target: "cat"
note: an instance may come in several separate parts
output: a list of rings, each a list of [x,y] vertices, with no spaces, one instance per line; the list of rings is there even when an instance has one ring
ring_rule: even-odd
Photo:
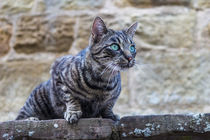
[[[36,120],[57,119],[64,119],[71,123],[76,123],[81,118],[100,117],[105,118],[109,118],[115,121],[119,121],[119,117],[113,113],[112,109],[121,91],[121,79],[120,72],[134,66],[135,64],[136,49],[133,37],[136,31],[138,23],[137,22],[133,24],[127,29],[116,31],[107,28],[104,22],[100,17],[96,17],[92,25],[91,38],[90,36],[89,46],[80,52],[75,56],[69,55],[58,58],[53,64],[51,68],[51,76],[49,80],[40,84],[39,86],[34,89],[23,106],[20,110],[16,120],[28,119],[32,118]]]

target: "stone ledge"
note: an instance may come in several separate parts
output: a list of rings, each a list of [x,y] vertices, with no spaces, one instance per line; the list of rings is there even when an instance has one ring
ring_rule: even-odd
[[[20,139],[24,138],[29,139],[137,139],[144,140],[142,139],[159,140],[171,139],[182,140],[186,139],[189,140],[197,140],[206,139],[210,137],[210,114],[182,114],[178,115],[161,115],[139,116],[132,116],[124,117],[117,123],[115,123],[111,120],[98,118],[82,119],[76,124],[72,125],[68,124],[65,120],[60,119],[56,120],[30,121],[12,121],[4,122],[0,123],[0,139]]]

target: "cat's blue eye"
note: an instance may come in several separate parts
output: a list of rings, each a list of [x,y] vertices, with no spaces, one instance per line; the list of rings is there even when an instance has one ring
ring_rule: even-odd
[[[113,44],[110,46],[112,50],[117,51],[120,49],[119,45],[115,44]]]
[[[133,53],[136,51],[135,46],[136,45],[131,45],[129,48],[130,52]]]

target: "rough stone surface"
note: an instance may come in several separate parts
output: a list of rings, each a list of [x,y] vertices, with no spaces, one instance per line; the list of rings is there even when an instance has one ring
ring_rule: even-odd
[[[139,23],[139,28],[137,32],[137,36],[136,37],[139,45],[143,47],[147,47],[145,46],[152,47],[168,47],[169,49],[174,48],[193,48],[194,46],[194,37],[195,19],[195,12],[186,8],[181,8],[176,7],[172,8],[160,8],[148,10],[144,10],[141,14],[133,13],[132,16],[132,20],[134,21],[138,21]]]
[[[76,27],[77,31],[75,35],[75,41],[70,51],[70,53],[75,55],[76,54],[81,50],[87,47],[89,43],[89,39],[91,34],[90,31],[91,31],[92,19],[94,19],[94,17],[86,14],[85,14],[80,17],[82,18],[77,18],[76,21],[77,19]]]
[[[42,13],[46,11],[47,9],[46,1],[40,0],[36,0],[36,2],[32,10],[33,13]]]
[[[179,140],[183,140],[183,138],[188,136],[190,140],[196,140],[205,139],[209,137],[209,120],[210,122],[209,114],[188,114],[184,115],[163,115],[141,116],[135,116],[123,117],[120,121],[118,125],[119,130],[121,133],[120,132],[121,139],[126,140],[126,139],[145,138],[153,140],[161,140],[166,139]]]
[[[61,6],[61,9],[68,10],[80,10],[91,9],[95,9],[103,7],[105,1],[103,0],[87,0],[89,1],[85,0],[64,0],[64,1]]]
[[[197,18],[198,17],[197,22],[197,26],[196,39],[197,37],[196,47],[200,48],[198,49],[205,48],[210,49],[210,15],[209,17],[210,13],[210,9],[206,10],[198,12]]]
[[[154,5],[179,5],[186,6],[190,5],[190,0],[151,0]]]
[[[152,2],[149,0],[137,0],[139,1],[131,0],[116,0],[115,3],[117,6],[122,7],[132,6],[137,7],[142,7],[140,8],[147,7],[151,7]]]
[[[4,55],[8,52],[10,48],[10,44],[8,43],[10,43],[10,39],[12,34],[12,26],[11,22],[7,21],[9,20],[5,18],[0,18],[0,57]]]
[[[74,31],[73,27],[75,22],[74,21],[71,17],[67,16],[46,17],[48,16],[46,15],[38,15],[30,16],[32,15],[28,15],[26,16],[22,16],[17,22],[17,24],[14,42],[14,49],[19,53],[33,53],[42,51],[59,52],[63,52],[68,51],[69,47],[70,48],[73,41],[73,31]]]
[[[112,120],[106,119],[97,118],[85,119],[80,119],[78,123],[73,125],[69,124],[66,120],[57,120],[35,121],[14,121],[4,122],[0,123],[0,133],[1,139],[21,139],[23,138],[36,139],[97,139],[110,140],[108,139],[116,140],[123,139],[121,140],[134,139],[164,140],[169,138],[173,140],[183,140],[185,137],[189,140],[200,140],[209,138],[210,134],[210,114],[187,114],[185,115],[164,115],[142,116],[135,116],[123,117],[118,123],[114,123]]]
[[[192,1],[192,6],[196,9],[200,9],[198,10],[202,9],[201,10],[203,9],[210,8],[210,1],[208,0],[192,0],[191,3]]]
[[[116,0],[115,3],[118,6],[123,7],[132,6],[136,7],[145,8],[156,6],[165,5],[178,5],[189,6],[190,4],[190,0]]]
[[[113,121],[108,119],[82,119],[76,124],[72,125],[68,124],[68,122],[64,120],[58,120],[36,121],[16,121],[5,122],[1,123],[0,128],[0,133],[1,139],[10,139],[8,138],[20,139],[24,137],[40,139],[104,139],[109,140],[111,136],[113,129]],[[14,130],[12,132],[11,130],[11,126],[13,126]]]
[[[9,14],[10,15],[22,13],[27,12],[33,11],[32,10],[35,3],[35,0],[14,0],[16,1],[12,0],[2,0],[0,4],[0,14],[5,15]]]

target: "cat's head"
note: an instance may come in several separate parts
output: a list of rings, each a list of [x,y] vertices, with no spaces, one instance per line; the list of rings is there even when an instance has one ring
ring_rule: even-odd
[[[136,51],[135,44],[133,40],[133,37],[136,31],[138,23],[135,23],[128,28],[120,31],[115,31],[111,29],[107,29],[106,25],[100,17],[96,17],[93,23],[92,28],[92,34],[90,40],[90,48],[93,59],[105,68],[112,69],[115,71],[125,70],[126,69],[134,66],[135,65],[135,61]]]

